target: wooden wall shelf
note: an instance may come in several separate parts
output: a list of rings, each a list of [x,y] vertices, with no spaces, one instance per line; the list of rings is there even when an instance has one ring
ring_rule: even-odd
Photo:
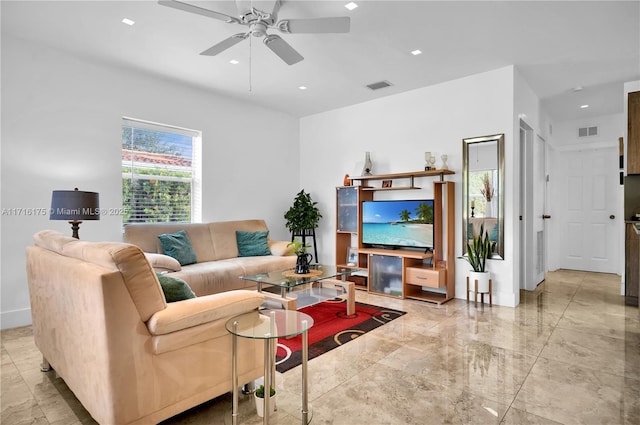
[[[440,177],[441,182],[443,180],[445,175],[456,174],[452,171],[448,170],[437,169],[435,170],[410,172],[383,174],[351,177],[351,181],[360,181],[364,191],[379,191],[402,190],[411,190],[422,189],[414,185],[415,178],[424,177]],[[373,187],[368,184],[369,181],[389,180],[400,180],[402,179],[408,179],[408,183],[403,184],[390,187]]]

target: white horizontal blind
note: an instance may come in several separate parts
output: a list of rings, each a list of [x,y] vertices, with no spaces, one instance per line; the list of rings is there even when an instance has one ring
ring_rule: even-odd
[[[201,199],[194,194],[194,188],[199,187],[194,180],[197,175],[197,163],[194,159],[195,142],[199,140],[199,133],[195,131],[125,118],[122,127],[123,222],[191,222],[194,218],[194,199]]]

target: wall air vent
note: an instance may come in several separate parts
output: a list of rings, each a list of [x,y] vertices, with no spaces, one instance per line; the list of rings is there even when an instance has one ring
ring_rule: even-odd
[[[377,82],[369,84],[365,87],[367,87],[372,90],[377,90],[388,87],[392,86],[393,85],[389,82],[387,81],[379,81],[381,82]]]
[[[578,129],[578,137],[582,137],[597,136],[598,134],[598,127],[596,126],[592,126],[590,127],[583,127]]]

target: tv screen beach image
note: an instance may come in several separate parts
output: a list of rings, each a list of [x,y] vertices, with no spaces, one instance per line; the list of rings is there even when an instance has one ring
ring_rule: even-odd
[[[433,248],[433,200],[402,200],[400,201],[371,201],[363,203],[362,243],[370,245],[375,245],[401,247]]]

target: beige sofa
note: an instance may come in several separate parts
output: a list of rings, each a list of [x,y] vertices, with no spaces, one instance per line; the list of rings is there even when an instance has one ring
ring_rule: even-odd
[[[296,257],[287,246],[288,241],[278,241],[269,239],[268,244],[273,255],[248,257],[239,257],[236,236],[236,230],[251,232],[269,230],[262,219],[219,222],[178,224],[166,223],[135,223],[127,224],[124,229],[124,240],[141,248],[145,253],[156,254],[164,254],[158,235],[185,230],[197,257],[197,263],[184,266],[178,266],[181,270],[171,271],[169,275],[184,279],[198,296],[238,289],[255,289],[254,283],[239,278],[243,276],[293,268],[296,262]],[[161,268],[161,259],[156,256],[149,256],[152,265]]]
[[[27,248],[27,270],[35,343],[43,355],[44,363],[52,366],[95,420],[104,425],[155,424],[174,415],[232,390],[231,375],[231,337],[224,327],[229,318],[247,312],[256,312],[265,299],[255,291],[238,290],[167,304],[156,275],[140,249],[134,245],[118,242],[101,243],[81,241],[47,229],[34,235],[35,245]],[[263,344],[258,340],[239,338],[239,383],[247,383],[263,375]]]

